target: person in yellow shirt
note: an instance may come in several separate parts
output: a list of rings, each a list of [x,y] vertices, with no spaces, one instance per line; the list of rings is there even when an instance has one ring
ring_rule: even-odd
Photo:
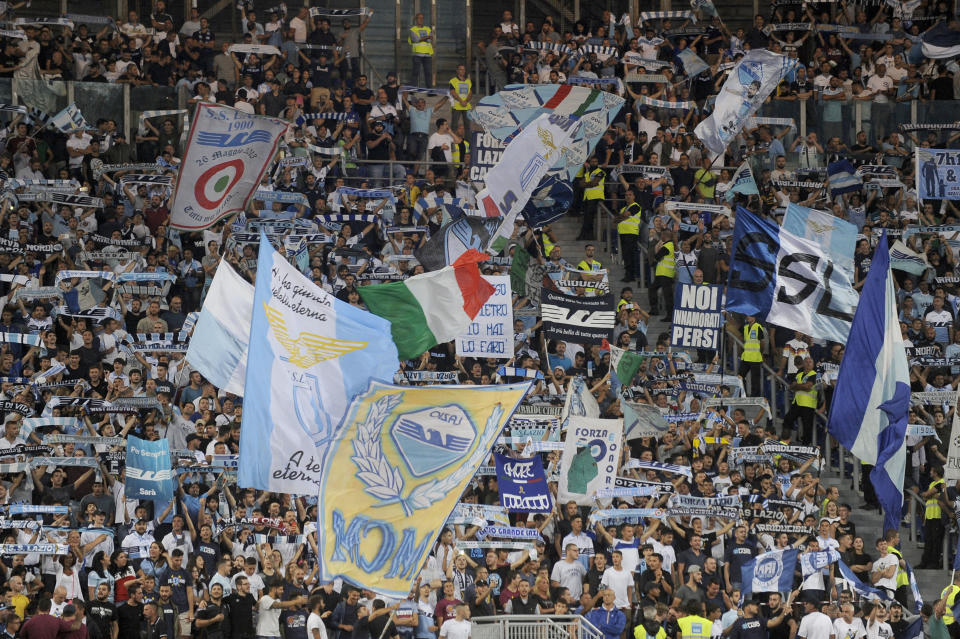
[[[432,63],[434,51],[433,46],[434,32],[432,28],[424,25],[424,13],[417,13],[415,17],[415,24],[408,30],[408,42],[412,48],[412,81],[415,86],[432,87]],[[423,79],[421,85],[420,74],[421,70]]]
[[[711,171],[712,162],[709,157],[704,156],[702,160],[701,168],[695,172],[694,178],[698,194],[708,201],[712,201],[715,195],[715,188],[718,181],[718,176]]]
[[[467,115],[472,109],[471,100],[473,96],[471,79],[467,75],[465,65],[462,64],[457,66],[456,76],[450,80],[450,96],[452,101],[451,112],[451,128],[457,130],[458,126],[458,122],[463,124],[465,130],[469,131],[469,124]]]
[[[657,315],[659,306],[658,291],[662,291],[664,300],[664,321],[672,320],[674,300],[674,280],[676,273],[676,263],[675,258],[676,250],[672,232],[665,228],[660,235],[660,240],[654,248],[655,275],[653,283],[649,288],[649,301],[652,315]]]
[[[703,603],[696,600],[690,600],[684,608],[686,615],[676,621],[680,629],[677,634],[675,639],[710,639],[712,632],[713,622],[705,617],[700,616],[703,610]]]

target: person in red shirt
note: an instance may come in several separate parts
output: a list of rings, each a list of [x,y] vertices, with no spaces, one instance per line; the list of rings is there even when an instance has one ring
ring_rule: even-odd
[[[53,617],[50,613],[51,607],[51,600],[45,597],[38,602],[36,615],[27,620],[21,627],[19,637],[23,639],[56,639],[61,632],[71,639],[81,639],[80,635],[73,635],[83,627],[83,633],[82,637],[86,638],[86,630],[82,624],[83,612],[77,610],[74,605],[69,604],[63,609],[65,618],[69,609],[73,608],[72,613],[75,616],[71,619]]]
[[[159,225],[166,224],[169,217],[169,209],[163,203],[159,195],[153,195],[150,200],[150,205],[144,211],[145,222],[150,230],[151,234],[155,234]]]

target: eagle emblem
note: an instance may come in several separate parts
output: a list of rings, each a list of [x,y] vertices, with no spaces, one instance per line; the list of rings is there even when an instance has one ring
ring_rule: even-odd
[[[266,316],[276,339],[285,349],[290,357],[280,359],[289,362],[302,369],[308,369],[320,362],[337,358],[346,354],[365,348],[369,342],[338,340],[307,332],[301,332],[295,339],[290,336],[282,313],[265,303],[264,307]]]
[[[830,231],[835,230],[836,227],[832,224],[821,224],[817,222],[812,220],[808,220],[808,224],[813,231],[818,234],[824,234]]]
[[[553,151],[557,151],[557,147],[554,141],[552,132],[546,129],[537,126],[537,134],[540,140],[546,148],[547,147]]]

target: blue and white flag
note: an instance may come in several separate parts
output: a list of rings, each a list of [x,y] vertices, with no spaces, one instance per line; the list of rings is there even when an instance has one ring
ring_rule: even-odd
[[[903,630],[894,632],[894,639],[924,639],[925,636],[923,628],[923,618],[920,616],[916,616]]]
[[[568,385],[568,390],[561,413],[560,420],[564,430],[569,416],[580,417],[600,418],[600,409],[597,401],[588,388],[586,382],[582,376],[577,376],[572,378]]]
[[[747,599],[752,593],[761,592],[788,592],[792,589],[794,572],[799,551],[794,549],[772,551],[761,554],[744,564],[741,568],[742,598]]]
[[[709,68],[709,65],[704,61],[692,50],[688,48],[680,51],[676,54],[682,65],[685,75],[691,78],[698,75],[703,71]]]
[[[854,255],[858,231],[856,225],[836,217],[830,213],[789,203],[783,219],[783,229],[794,235],[810,240],[824,249],[835,265],[848,273],[851,283],[854,278]]]
[[[175,484],[172,472],[169,442],[166,438],[155,441],[144,440],[131,435],[127,437],[125,494],[128,499],[147,499],[164,502],[169,502],[174,496]]]
[[[494,454],[500,499],[500,504],[510,512],[537,512],[546,513],[552,511],[552,501],[542,461],[539,456],[522,459],[515,459],[496,453]]]
[[[945,21],[939,21],[921,36],[923,57],[941,59],[953,58],[960,54],[960,31],[952,30]]]
[[[871,599],[880,599],[889,600],[890,596],[886,591],[875,588],[862,582],[842,559],[836,562],[839,569],[840,575],[837,582],[844,581],[853,590],[861,596]]]
[[[732,184],[725,194],[725,199],[729,202],[734,199],[735,194],[752,195],[759,195],[759,191],[754,178],[749,162],[744,161],[737,169],[732,178]]]
[[[326,453],[340,435],[341,421],[350,401],[366,389],[372,379],[390,381],[399,367],[396,347],[391,337],[390,322],[339,300],[314,284],[261,237],[244,393],[244,407],[238,481],[241,486],[295,494],[315,494],[323,476]]]
[[[76,104],[71,104],[52,117],[49,124],[59,130],[66,133],[70,133],[74,131],[90,128]]]
[[[551,223],[564,215],[572,203],[574,194],[570,183],[555,173],[550,173],[542,179],[532,194],[530,199],[524,207],[521,212],[530,227],[536,229]]]
[[[852,274],[837,266],[821,245],[787,231],[768,220],[760,218],[739,206],[733,240],[733,252],[728,281],[726,310],[754,316],[817,338],[845,343],[858,301],[857,293],[852,286]]]
[[[956,200],[960,199],[960,154],[960,150],[952,149],[937,149],[917,148],[916,158],[916,184],[918,196],[921,200],[928,199],[939,199]]]
[[[925,253],[916,253],[900,240],[896,240],[891,248],[890,252],[891,268],[907,272],[917,276],[922,275],[930,266]]]
[[[836,550],[830,549],[829,550],[810,553],[804,553],[800,556],[801,570],[804,577],[808,576],[826,567],[840,559],[840,555]]]
[[[860,175],[856,173],[856,169],[850,161],[845,159],[842,159],[837,161],[829,163],[827,169],[831,197],[847,193],[858,192],[861,188],[863,183]]]
[[[188,347],[186,360],[215,386],[229,393],[243,396],[251,320],[253,313],[254,286],[234,271],[228,263],[221,263],[210,286]]]
[[[694,133],[715,156],[723,153],[727,145],[741,130],[747,118],[751,117],[776,87],[798,62],[783,55],[773,53],[765,49],[750,49],[731,71],[715,101],[714,109],[710,116],[697,125]]]
[[[624,439],[628,440],[645,437],[651,437],[660,438],[669,431],[669,420],[665,418],[657,407],[649,404],[643,404],[629,401],[624,398],[620,399],[624,428]]]
[[[906,435],[910,398],[910,382],[909,369],[900,329],[892,273],[890,267],[887,240],[885,232],[877,245],[847,342],[846,351],[839,373],[828,422],[828,432],[860,460],[875,467],[870,474],[872,485],[885,514],[885,530],[897,530],[902,516],[903,495],[902,490],[906,461]]]

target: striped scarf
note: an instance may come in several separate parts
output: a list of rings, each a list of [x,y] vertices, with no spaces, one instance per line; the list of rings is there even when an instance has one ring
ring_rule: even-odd
[[[310,7],[310,13],[311,17],[321,16],[334,17],[352,17],[369,16],[373,14],[373,10],[369,7],[345,9],[334,9],[322,7]]]
[[[40,466],[69,467],[97,468],[100,459],[93,457],[51,457],[41,456],[32,458],[29,463],[31,470]]]
[[[651,98],[641,95],[639,102],[648,105],[660,108],[673,109],[693,109],[697,106],[695,102],[691,101],[668,101]]]
[[[572,50],[568,45],[560,44],[556,44],[552,42],[537,42],[531,41],[522,45],[523,50],[536,51],[551,51],[560,55],[568,55]]]
[[[496,373],[502,377],[519,377],[527,379],[534,379],[541,380],[545,378],[542,371],[510,366],[500,366]]]
[[[420,93],[432,96],[445,96],[449,95],[449,90],[438,88],[432,88],[418,87],[410,85],[401,85],[398,90],[398,94],[411,93]]]
[[[93,307],[88,309],[72,312],[67,305],[55,306],[50,315],[53,315],[98,321],[108,318],[112,318],[122,322],[122,318],[117,310],[111,308],[101,307]]]
[[[389,189],[363,189],[347,187],[339,187],[335,193],[341,196],[355,196],[359,198],[370,199],[382,199],[387,198],[394,202],[396,201],[393,191]]]
[[[39,334],[34,334],[14,332],[2,332],[0,335],[0,342],[12,343],[33,346],[41,346],[41,338]]]
[[[126,440],[121,437],[105,437],[97,435],[77,435],[51,434],[43,437],[42,442],[45,444],[67,444],[92,445],[97,444],[109,446],[126,446]],[[55,420],[64,418],[37,418],[43,420],[43,424],[48,424]]]
[[[593,52],[602,62],[612,58],[616,60],[619,59],[619,51],[617,47],[611,46],[593,45],[587,44],[589,45],[582,45],[577,51],[582,55],[588,55]]]
[[[298,121],[326,120],[345,121],[359,121],[359,116],[355,113],[321,112],[317,112],[313,113],[303,113],[298,117]]]
[[[51,416],[55,408],[72,407],[80,407],[84,408],[89,412],[98,411],[110,406],[109,402],[101,399],[80,397],[54,396],[46,404],[42,412],[42,416]]]
[[[27,404],[16,402],[9,400],[0,400],[0,409],[3,413],[10,412],[16,412],[24,416],[32,415],[33,411],[32,408]]]
[[[696,17],[694,12],[685,10],[677,10],[673,11],[653,11],[641,12],[640,17],[640,23],[650,20],[670,20],[677,19],[690,20],[696,23]]]
[[[602,78],[593,78],[582,76],[575,76],[568,78],[567,84],[591,85],[604,86],[609,85],[616,86],[619,82],[617,78],[610,78],[606,77]]]
[[[306,145],[310,152],[329,157],[338,156],[342,156],[344,152],[342,147],[322,147],[310,144]]]
[[[110,271],[80,270],[64,270],[56,272],[55,283],[59,284],[66,279],[79,279],[100,278],[105,280],[112,281],[116,279],[117,275]]]
[[[379,216],[375,214],[325,214],[317,217],[319,217],[328,222],[344,223],[345,222],[358,222],[369,223],[378,221]]]

